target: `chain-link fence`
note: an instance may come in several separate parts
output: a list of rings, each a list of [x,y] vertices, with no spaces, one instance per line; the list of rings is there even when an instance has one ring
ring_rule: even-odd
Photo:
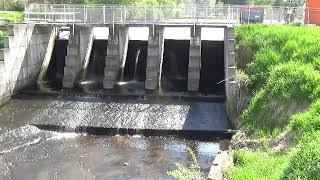
[[[226,24],[259,22],[269,24],[298,23],[310,23],[311,17],[310,15],[320,14],[320,9],[313,9],[301,7],[288,8],[284,7],[259,7],[257,11],[257,7],[239,6],[221,6],[223,7],[196,5],[177,5],[173,6],[157,5],[152,6],[148,5],[144,6],[121,6],[99,5],[57,5],[31,4],[25,7],[25,20],[28,22],[65,23],[102,24],[121,23],[125,24],[142,23],[148,24],[157,23],[171,24],[186,23]],[[260,19],[262,21],[251,21],[251,19]]]

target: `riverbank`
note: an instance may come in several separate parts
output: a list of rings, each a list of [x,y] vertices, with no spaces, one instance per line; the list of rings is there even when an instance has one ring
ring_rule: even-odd
[[[236,109],[228,109],[233,122],[242,132],[235,136],[232,144],[235,165],[228,170],[228,179],[317,179],[320,175],[320,58],[320,35],[320,27],[244,25],[235,28],[236,48],[238,73],[237,71],[238,93],[237,101],[233,105]]]

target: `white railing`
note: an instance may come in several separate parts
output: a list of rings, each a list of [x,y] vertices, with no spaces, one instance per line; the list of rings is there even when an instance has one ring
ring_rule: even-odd
[[[40,4],[30,4],[25,7],[25,22],[42,23],[65,23],[88,24],[107,24],[118,23],[127,24],[140,23],[151,24],[156,23],[173,24],[184,23],[225,24],[234,24],[241,23],[241,12],[245,11],[252,16],[254,7],[242,6],[224,6],[220,7],[212,6],[195,5],[155,6],[121,6],[99,5],[86,5]],[[262,7],[264,12],[263,23],[272,24],[286,23],[291,18],[290,22],[303,23],[309,24],[308,18],[309,14],[320,13],[320,9],[313,9],[301,7],[296,7],[289,10],[285,7]]]

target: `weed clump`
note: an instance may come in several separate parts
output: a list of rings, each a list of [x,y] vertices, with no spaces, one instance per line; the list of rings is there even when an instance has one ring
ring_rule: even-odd
[[[167,172],[168,175],[173,177],[179,180],[199,180],[203,178],[203,175],[201,171],[195,155],[193,151],[189,148],[187,148],[187,150],[190,154],[192,158],[192,160],[191,164],[187,167],[184,166],[178,163],[175,164],[177,168],[178,169],[172,170]]]

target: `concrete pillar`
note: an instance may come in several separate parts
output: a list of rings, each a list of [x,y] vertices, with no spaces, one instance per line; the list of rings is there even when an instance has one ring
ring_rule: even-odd
[[[85,60],[88,48],[89,48],[88,45],[90,44],[91,36],[93,28],[91,27],[80,27],[80,45],[79,43],[80,47],[80,63],[83,64]]]
[[[155,90],[160,87],[161,77],[162,63],[163,59],[164,43],[164,27],[162,26],[154,26],[149,28],[148,48],[147,63],[146,74],[145,89],[150,90]]]
[[[235,54],[234,49],[234,44],[233,27],[231,26],[229,26],[225,28],[225,58],[224,62],[225,66],[225,79],[226,79],[225,83],[225,87],[227,100],[231,98],[233,95],[236,84],[235,80],[236,70]]]
[[[109,29],[109,33],[107,51],[106,62],[106,66],[104,70],[104,78],[103,85],[104,89],[112,89],[114,86],[119,76],[120,70],[121,70],[121,66],[125,60],[126,56],[129,38],[128,31],[128,27],[124,26],[115,25],[114,27],[110,27]]]
[[[188,90],[191,91],[198,91],[199,89],[200,76],[201,64],[201,27],[199,26],[192,26],[191,29],[191,35],[189,53],[189,60],[188,79]]]
[[[37,82],[38,86],[39,87],[41,88],[45,79],[46,74],[49,67],[50,62],[54,48],[55,44],[55,41],[58,34],[58,28],[53,27],[52,30],[48,44],[46,51],[45,57],[44,58],[42,62],[42,64],[38,78]]]
[[[81,64],[80,59],[80,31],[79,27],[76,27],[75,25],[74,34],[70,33],[67,49],[67,55],[65,61],[64,73],[63,82],[63,87],[66,88],[73,88],[75,83],[76,77],[80,69]]]

